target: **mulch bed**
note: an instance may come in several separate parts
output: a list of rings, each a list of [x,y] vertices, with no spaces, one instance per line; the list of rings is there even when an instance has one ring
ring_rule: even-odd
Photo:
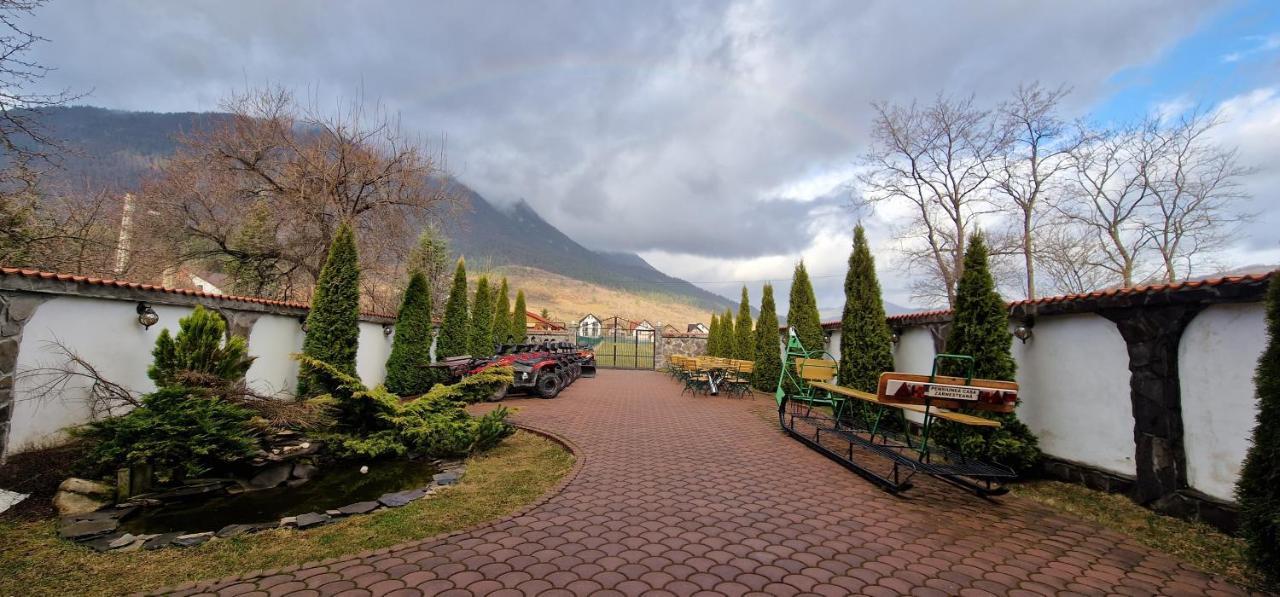
[[[51,502],[59,484],[68,477],[74,475],[75,465],[83,454],[83,447],[75,442],[60,446],[28,451],[8,456],[4,464],[0,466],[0,488],[31,495],[20,503],[0,514],[0,520],[31,520],[52,517],[58,513]]]

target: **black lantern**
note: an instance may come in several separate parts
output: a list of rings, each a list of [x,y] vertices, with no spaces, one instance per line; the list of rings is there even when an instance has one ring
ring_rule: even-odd
[[[159,321],[159,316],[153,308],[145,303],[139,302],[136,309],[138,323],[144,326],[144,329],[148,329]]]

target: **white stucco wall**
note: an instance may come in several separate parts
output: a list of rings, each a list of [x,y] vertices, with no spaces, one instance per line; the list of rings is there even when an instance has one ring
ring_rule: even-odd
[[[248,341],[249,351],[256,358],[246,375],[249,384],[256,391],[263,394],[292,393],[296,391],[298,364],[290,355],[301,352],[305,335],[299,318],[294,316],[264,314],[257,319],[249,335]]]
[[[899,341],[893,348],[895,371],[922,374],[930,374],[932,367],[932,363],[935,353],[932,335],[923,327],[911,327],[901,330]]]
[[[1113,322],[1093,314],[1077,314],[1037,319],[1032,336],[1025,344],[1013,339],[1013,353],[1018,366],[1017,375],[1021,401],[1017,415],[1038,437],[1042,451],[1050,455],[1125,475],[1137,474],[1134,459],[1135,447],[1126,344]]]
[[[64,437],[62,429],[89,421],[91,413],[88,400],[90,384],[87,379],[74,379],[59,392],[57,397],[36,398],[36,388],[51,377],[34,373],[38,369],[63,366],[66,360],[50,349],[50,343],[56,341],[70,348],[95,367],[101,375],[138,393],[154,390],[154,385],[146,374],[154,344],[162,329],[176,330],[179,319],[190,313],[189,308],[154,305],[160,321],[148,330],[137,323],[136,303],[65,296],[51,299],[40,305],[24,329],[16,366],[15,401],[6,453],[14,453],[24,449],[54,444]]]
[[[1211,305],[1196,316],[1184,332],[1179,349],[1179,365],[1188,481],[1192,487],[1212,496],[1227,500],[1233,500],[1233,491],[1255,422],[1257,408],[1252,380],[1257,361],[1265,346],[1264,308],[1262,303]]]
[[[358,375],[366,386],[372,387],[382,383],[385,379],[385,367],[390,351],[394,335],[385,335],[382,324],[369,322],[360,322],[359,327],[358,347],[356,368]]]

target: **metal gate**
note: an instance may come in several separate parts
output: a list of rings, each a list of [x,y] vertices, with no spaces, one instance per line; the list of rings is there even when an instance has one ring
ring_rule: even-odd
[[[597,367],[620,369],[645,369],[650,370],[655,369],[657,332],[652,323],[645,321],[637,322],[616,316],[596,321],[591,317],[581,320],[577,330],[577,343],[589,346],[595,350]]]

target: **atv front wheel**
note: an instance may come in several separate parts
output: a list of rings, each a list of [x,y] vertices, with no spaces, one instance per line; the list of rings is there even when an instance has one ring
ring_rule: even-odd
[[[498,402],[503,400],[507,395],[510,388],[509,384],[504,384],[491,395],[486,399],[490,402]]]
[[[538,378],[535,386],[537,394],[544,399],[548,399],[555,398],[561,390],[561,383],[559,377],[551,372],[547,371],[541,373]]]

